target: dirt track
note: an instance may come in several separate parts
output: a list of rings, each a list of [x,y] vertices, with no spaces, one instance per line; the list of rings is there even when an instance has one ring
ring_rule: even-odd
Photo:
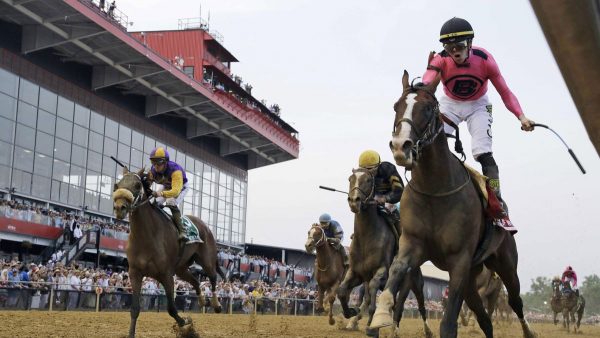
[[[126,336],[129,323],[129,313],[52,312],[5,312],[0,312],[0,337],[83,337],[87,338],[96,337],[110,338]],[[364,332],[339,331],[336,326],[328,326],[326,317],[259,316],[237,315],[192,314],[191,316],[201,337],[365,337]],[[175,337],[172,328],[174,321],[165,313],[142,313],[138,321],[137,332],[139,337]],[[585,337],[600,337],[600,327],[582,326],[582,334],[567,334],[562,328],[547,324],[531,324],[540,338]],[[421,320],[407,319],[402,324],[402,337],[423,337]],[[495,326],[495,336],[501,338],[522,337],[519,323]],[[461,328],[458,337],[484,337],[479,329]],[[429,324],[438,337],[439,321],[433,319]],[[388,336],[388,331],[382,330],[381,338]],[[365,321],[361,321],[360,326],[364,331]]]

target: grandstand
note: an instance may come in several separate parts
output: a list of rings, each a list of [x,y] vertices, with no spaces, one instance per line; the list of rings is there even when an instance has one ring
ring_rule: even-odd
[[[32,259],[45,260],[59,248],[65,249],[65,263],[77,258],[118,266],[124,266],[127,225],[113,219],[111,194],[113,186],[121,171],[109,156],[114,156],[132,170],[149,166],[149,153],[155,146],[165,146],[173,159],[185,168],[191,190],[183,204],[183,213],[199,216],[208,224],[221,247],[242,250],[246,236],[246,203],[248,170],[298,158],[299,151],[298,132],[279,117],[279,107],[267,107],[251,94],[251,87],[232,74],[232,64],[238,61],[222,44],[221,35],[202,24],[202,20],[181,22],[178,30],[154,32],[128,32],[128,16],[118,11],[109,13],[92,0],[47,0],[49,1],[0,2],[0,28],[3,32],[0,43],[0,199],[15,204],[5,207],[0,218],[0,252],[6,255],[15,251]],[[85,237],[77,244],[71,239],[73,223],[88,231],[100,231],[99,239]]]

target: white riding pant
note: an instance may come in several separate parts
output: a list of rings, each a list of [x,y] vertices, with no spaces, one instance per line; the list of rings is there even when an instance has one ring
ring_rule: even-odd
[[[469,132],[471,136],[471,140],[472,154],[475,159],[480,155],[485,153],[492,152],[492,125],[493,121],[492,112],[492,106],[486,94],[474,101],[458,101],[450,98],[443,94],[439,100],[441,114],[442,113],[458,126],[460,122],[466,121]],[[445,123],[444,128],[445,133],[454,134],[454,128]]]
[[[177,197],[171,197],[167,198],[163,197],[156,197],[156,201],[159,205],[174,206],[180,207],[189,189],[187,183],[185,183],[182,188],[181,192],[180,193]],[[164,190],[164,186],[162,185],[158,185],[157,183],[155,191],[159,192]]]

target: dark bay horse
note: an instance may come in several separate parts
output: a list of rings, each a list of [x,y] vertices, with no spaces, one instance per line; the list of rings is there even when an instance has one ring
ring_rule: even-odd
[[[201,306],[203,302],[198,280],[194,277],[188,268],[194,262],[202,266],[204,272],[208,275],[212,286],[213,294],[211,302],[215,312],[221,312],[221,306],[217,300],[215,290],[217,272],[224,279],[222,271],[218,268],[217,257],[217,247],[213,236],[206,224],[196,217],[188,216],[198,229],[200,236],[204,243],[196,243],[185,245],[182,249],[178,242],[178,233],[172,221],[161,211],[150,203],[149,187],[145,181],[143,169],[136,173],[124,170],[124,177],[114,186],[113,199],[113,206],[117,219],[123,219],[129,214],[130,232],[126,251],[129,265],[129,275],[132,287],[133,297],[130,313],[131,319],[129,334],[130,338],[135,336],[136,323],[140,310],[140,293],[143,276],[152,277],[161,283],[166,291],[169,315],[175,319],[179,328],[192,322],[179,316],[174,303],[174,275],[191,284],[196,292]]]
[[[518,256],[515,240],[508,232],[498,227],[492,227],[485,221],[483,207],[477,191],[461,161],[450,152],[443,129],[443,120],[434,94],[440,77],[427,86],[409,85],[408,74],[405,70],[402,80],[403,93],[394,106],[396,114],[390,147],[396,163],[412,171],[412,180],[408,183],[401,200],[402,232],[399,243],[399,250],[389,270],[389,277],[384,290],[377,302],[377,308],[371,327],[379,327],[393,325],[391,312],[396,292],[409,271],[415,269],[428,260],[441,269],[450,273],[448,302],[440,326],[440,338],[457,337],[457,320],[463,299],[476,314],[479,325],[486,337],[493,337],[493,326],[477,292],[475,279],[482,269],[482,263],[498,274],[507,288],[510,304],[520,320],[524,336],[528,338],[535,336],[524,316],[517,267]]]
[[[562,283],[561,299],[561,303],[563,318],[563,325],[569,333],[570,329],[571,320],[573,323],[573,327],[575,334],[579,328],[581,320],[585,306],[585,301],[583,297],[578,295],[571,287],[570,283],[566,281]],[[575,313],[579,314],[578,315],[578,321],[575,320]]]
[[[369,318],[367,325],[371,324],[375,308],[377,291],[382,288],[388,277],[388,270],[392,262],[397,246],[396,237],[373,200],[375,185],[374,174],[371,170],[360,168],[353,171],[349,179],[350,183],[348,201],[351,211],[355,213],[353,238],[350,248],[350,268],[338,290],[338,296],[346,318],[357,316],[356,310],[348,308],[348,299],[350,291],[356,286],[362,283],[369,283],[366,285],[363,305],[368,307]],[[399,322],[404,302],[410,290],[415,294],[424,325],[424,331],[427,337],[433,336],[428,326],[424,304],[423,289],[424,282],[420,268],[416,266],[400,290],[396,321]],[[378,328],[367,328],[367,335],[378,336]],[[401,229],[397,227],[396,232],[401,234]]]
[[[316,250],[315,270],[315,277],[318,287],[318,293],[316,311],[320,312],[323,311],[323,305],[324,301],[327,306],[327,310],[329,318],[329,324],[334,326],[335,322],[333,318],[333,305],[338,287],[343,278],[345,273],[345,269],[342,255],[328,242],[323,228],[317,224],[313,224],[308,232],[308,237],[305,246],[306,252],[310,254]]]
[[[476,279],[476,285],[477,291],[481,298],[485,309],[491,318],[496,308],[496,307],[499,296],[503,286],[502,282],[494,272],[484,266],[481,272]],[[467,326],[472,313],[467,306],[466,311],[461,311],[460,315],[463,326]]]
[[[562,299],[561,301],[562,296],[560,288],[561,286],[561,282],[560,277],[555,277],[552,281],[552,285],[553,293],[550,304],[553,312],[553,323],[556,325],[559,321],[557,318],[558,314],[562,312]]]

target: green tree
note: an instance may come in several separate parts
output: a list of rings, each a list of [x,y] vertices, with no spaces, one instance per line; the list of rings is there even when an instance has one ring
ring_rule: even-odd
[[[552,295],[551,279],[547,277],[540,276],[531,280],[532,283],[530,287],[531,291],[522,296],[524,304],[525,309],[529,310],[547,312],[551,311],[549,306]]]
[[[585,313],[589,315],[592,314],[600,314],[600,277],[595,274],[594,275],[586,276],[584,280],[580,289],[580,294],[586,299],[586,304]]]

